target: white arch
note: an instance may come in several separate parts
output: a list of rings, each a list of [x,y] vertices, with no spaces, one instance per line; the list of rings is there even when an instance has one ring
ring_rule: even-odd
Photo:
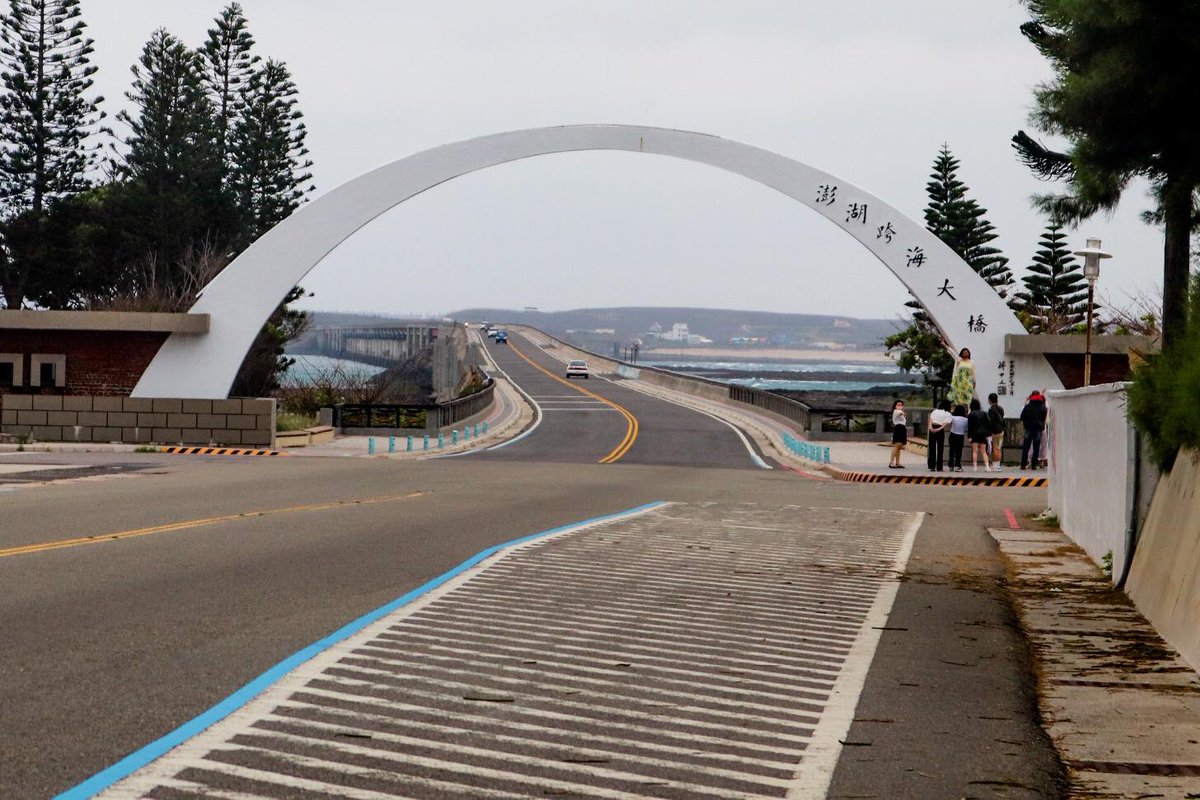
[[[210,333],[200,336],[172,333],[133,390],[134,397],[225,398],[238,369],[261,326],[290,289],[339,244],[376,217],[413,196],[449,180],[488,167],[538,155],[587,150],[619,150],[670,156],[714,166],[743,176],[780,191],[830,220],[874,254],[923,304],[955,352],[969,346],[980,369],[978,388],[985,395],[995,383],[995,365],[1004,360],[1004,334],[1025,332],[1001,298],[941,240],[882,200],[847,182],[815,168],[762,149],[700,133],[626,125],[582,125],[533,129],[497,134],[433,148],[383,166],[350,181],[307,204],[258,239],[205,287],[191,312],[210,314]]]

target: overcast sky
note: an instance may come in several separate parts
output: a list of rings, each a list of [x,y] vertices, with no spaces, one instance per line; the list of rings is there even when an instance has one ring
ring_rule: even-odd
[[[959,176],[984,208],[1018,279],[1035,252],[1046,222],[1030,207],[1029,196],[1053,188],[1035,180],[1015,158],[1008,140],[1027,123],[1034,85],[1050,76],[1046,64],[1017,28],[1029,16],[1016,0],[867,0],[845,3],[786,0],[534,0],[409,2],[405,0],[242,0],[259,55],[286,61],[299,87],[318,195],[375,167],[437,145],[521,128],[584,123],[640,124],[704,132],[775,151],[856,184],[919,220],[927,201],[925,184],[942,143],[961,161]],[[400,205],[344,243],[302,281],[314,293],[308,308],[439,315],[468,306],[567,308],[666,305],[895,317],[908,295],[892,274],[846,234],[797,202],[739,176],[662,156],[600,152],[546,156],[492,168],[451,181]],[[165,27],[188,44],[198,46],[225,3],[216,0],[82,0],[83,14],[96,47],[97,82],[110,117],[124,104],[132,66],[154,28]],[[1095,234],[1115,257],[1104,263],[1100,294],[1120,302],[1130,293],[1160,291],[1162,234],[1137,219],[1149,202],[1137,187],[1112,219],[1095,218],[1070,234],[1073,249]]]

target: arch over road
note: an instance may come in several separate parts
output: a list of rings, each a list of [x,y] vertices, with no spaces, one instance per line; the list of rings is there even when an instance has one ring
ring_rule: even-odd
[[[335,247],[373,219],[415,195],[454,178],[495,165],[546,154],[593,150],[629,151],[676,157],[720,168],[776,189],[828,219],[874,254],[925,307],[955,352],[969,346],[980,369],[979,390],[983,395],[992,390],[993,365],[1005,360],[1004,335],[1026,332],[1001,298],[953,251],[921,225],[873,195],[830,174],[769,151],[702,133],[626,125],[581,125],[532,129],[502,133],[437,147],[406,157],[353,179],[304,206],[259,238],[206,286],[190,312],[210,314],[210,332],[202,336],[171,334],[132,392],[135,397],[225,398],[245,355],[264,322],[291,289]]]

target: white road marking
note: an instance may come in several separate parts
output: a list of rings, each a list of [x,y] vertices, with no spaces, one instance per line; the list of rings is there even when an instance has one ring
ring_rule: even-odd
[[[902,513],[818,512],[695,504],[598,524],[586,535],[561,534],[525,544],[478,566],[302,665],[236,712],[99,796],[137,798],[161,785],[236,800],[254,797],[219,787],[267,784],[267,794],[305,793],[366,800],[411,794],[482,798],[567,793],[602,799],[670,795],[693,798],[824,797],[922,516]]]

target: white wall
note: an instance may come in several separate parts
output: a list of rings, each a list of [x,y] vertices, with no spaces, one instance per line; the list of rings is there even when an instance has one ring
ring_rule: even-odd
[[[1124,564],[1127,532],[1131,512],[1135,507],[1134,486],[1136,434],[1125,415],[1125,382],[1048,393],[1051,429],[1048,447],[1050,508],[1057,514],[1063,531],[1099,564],[1110,549],[1113,555],[1114,580],[1119,578]],[[1153,487],[1142,487],[1141,495]]]

